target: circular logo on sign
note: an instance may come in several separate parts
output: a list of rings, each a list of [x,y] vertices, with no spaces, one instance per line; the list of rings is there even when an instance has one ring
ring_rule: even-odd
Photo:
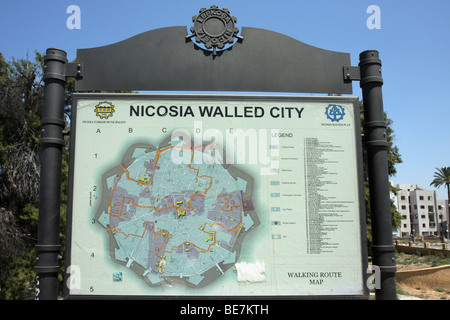
[[[108,119],[108,118],[113,116],[115,106],[111,103],[106,101],[103,101],[96,105],[94,110],[96,114],[96,116],[101,118],[102,119]]]
[[[333,122],[338,122],[344,118],[345,114],[345,110],[341,105],[337,105],[331,104],[326,108],[325,114],[326,114],[328,119],[329,119]]]
[[[231,44],[234,42],[234,38],[243,38],[236,35],[240,31],[235,25],[237,20],[236,17],[231,16],[228,9],[220,9],[216,6],[212,6],[209,9],[203,8],[200,11],[198,16],[194,16],[193,19],[194,24],[190,30],[193,34],[189,37],[195,37],[196,43],[203,43],[207,49],[213,49],[215,55],[217,49],[223,49],[226,44]]]

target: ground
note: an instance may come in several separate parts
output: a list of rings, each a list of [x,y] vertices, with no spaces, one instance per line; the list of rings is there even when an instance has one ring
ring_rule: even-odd
[[[407,284],[397,283],[398,295],[406,295],[427,300],[450,300],[450,290],[438,287],[429,284],[425,281],[421,282]],[[445,264],[450,264],[446,259],[436,257],[411,255],[403,253],[397,253],[397,267],[398,271],[413,270],[427,268]],[[447,275],[448,279],[442,279],[443,282],[450,282],[450,276],[448,272]]]

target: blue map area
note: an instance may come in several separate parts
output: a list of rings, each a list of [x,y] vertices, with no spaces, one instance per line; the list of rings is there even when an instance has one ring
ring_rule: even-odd
[[[132,146],[129,161],[124,161],[118,166],[104,175],[104,204],[97,216],[97,220],[111,236],[110,250],[112,259],[132,269],[138,274],[151,286],[157,286],[170,279],[180,279],[189,286],[204,286],[217,278],[237,262],[244,234],[259,224],[251,199],[253,179],[234,167],[225,167],[216,158],[198,163],[193,159],[205,159],[205,153],[178,145],[173,142],[164,147],[144,146]],[[179,160],[182,153],[184,161]]]

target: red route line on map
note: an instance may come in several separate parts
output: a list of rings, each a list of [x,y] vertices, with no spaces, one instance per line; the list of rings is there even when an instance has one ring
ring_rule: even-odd
[[[163,208],[158,210],[155,206],[142,206],[134,204],[134,198],[124,197],[120,210],[118,215],[112,214],[112,205],[111,205],[113,193],[117,187],[118,183],[122,177],[122,176],[126,171],[127,179],[143,185],[148,186],[152,184],[154,174],[151,175],[151,179],[148,183],[130,178],[128,170],[121,164],[120,165],[124,171],[120,175],[113,189],[112,190],[109,204],[110,216],[116,217],[120,217],[126,200],[127,199],[131,200],[131,205],[136,207],[143,208],[153,209],[157,212],[173,208],[177,208],[177,206],[175,205]],[[222,207],[222,212],[233,212],[233,208],[240,207],[240,223],[233,229],[229,229],[216,222],[212,223],[205,222],[203,229],[208,225],[212,227],[215,224],[222,228],[231,232],[236,232],[242,223],[243,215],[242,206],[232,206],[230,210],[223,210],[229,203],[229,197],[221,195],[216,198],[227,197],[227,202]],[[191,194],[188,204],[192,209],[190,210],[181,210],[184,211],[193,211],[193,208],[190,203],[194,196],[202,197],[206,197],[208,191],[212,186],[213,177],[204,175],[199,176],[199,169],[191,167],[193,157],[194,153],[192,152],[191,162],[188,169],[197,170],[196,177],[205,177],[210,178],[210,185],[205,190],[205,195]],[[172,246],[170,251],[165,250],[162,256],[158,255],[169,238],[169,233],[167,232],[166,238],[157,253],[157,258],[163,259],[165,253],[172,253],[174,249],[183,245],[187,242],[184,242],[177,246]],[[178,148],[193,151],[192,148],[174,146],[163,149],[157,149],[153,170],[155,168],[161,153],[173,148]],[[189,244],[204,252],[203,251],[209,252],[212,246],[217,244],[216,235],[216,231],[201,231],[207,234],[214,233],[214,242],[208,246],[208,249],[204,249],[192,243]],[[121,231],[118,231],[116,227],[106,228],[105,231],[113,230],[117,233],[123,233],[126,237],[133,236],[143,238],[147,230],[146,227],[142,235],[131,234],[127,234]],[[145,224],[153,224],[153,229],[152,231],[153,235],[164,236],[163,232],[155,233],[155,226],[153,222],[145,222]]]

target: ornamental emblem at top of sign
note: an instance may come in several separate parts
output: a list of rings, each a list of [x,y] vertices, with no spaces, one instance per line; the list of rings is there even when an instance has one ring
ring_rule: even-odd
[[[233,44],[235,38],[240,40],[244,39],[236,34],[240,31],[236,26],[237,18],[231,15],[229,10],[225,8],[220,10],[217,6],[213,5],[209,9],[203,8],[199,11],[199,15],[193,17],[194,24],[190,30],[193,33],[186,38],[195,37],[195,41],[204,45],[206,49],[212,49],[215,56],[217,53],[217,49],[223,50],[226,44]]]

